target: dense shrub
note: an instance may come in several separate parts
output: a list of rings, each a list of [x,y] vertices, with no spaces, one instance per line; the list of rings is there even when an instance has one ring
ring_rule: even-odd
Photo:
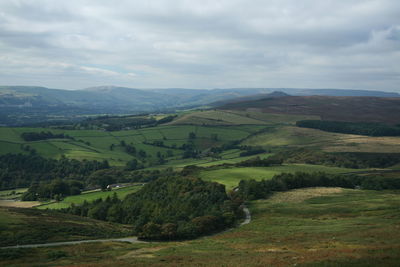
[[[34,184],[30,187],[29,187],[28,191],[23,194],[21,198],[24,201],[33,201],[43,199],[54,199],[58,200],[66,196],[72,195],[76,195],[80,194],[84,186],[82,182],[74,180],[70,180],[64,181],[60,179],[56,179],[51,181],[50,183]]]
[[[92,203],[85,203],[79,206],[75,205],[63,211],[77,215],[86,216],[97,219],[129,224],[133,225],[138,236],[143,239],[163,240],[182,239],[192,238],[220,230],[233,224],[236,216],[242,215],[239,211],[240,202],[231,201],[226,194],[224,186],[218,183],[206,182],[196,178],[186,178],[178,176],[160,178],[147,184],[139,191],[129,195],[122,201],[115,196],[104,200],[98,200]]]
[[[357,152],[343,152],[329,153],[301,148],[303,149],[280,152],[268,159],[280,159],[288,163],[303,163],[321,165],[333,166],[349,168],[386,168],[394,165],[400,163],[400,153],[379,153]]]
[[[365,135],[372,136],[400,136],[400,127],[396,126],[391,126],[379,123],[373,123],[351,122],[332,121],[312,120],[304,120],[296,122],[296,126],[301,127],[317,129],[325,131],[332,132],[351,134]]]
[[[100,162],[98,161],[90,161],[86,160],[80,161],[73,159],[62,158],[59,160],[51,159],[47,159],[37,155],[12,154],[0,155],[0,189],[5,189],[30,186],[33,182],[37,183],[42,182],[49,182],[55,179],[70,179],[83,181],[88,178],[90,174],[97,170],[110,168],[107,161]]]
[[[260,157],[256,157],[237,163],[236,166],[245,167],[267,167],[275,165],[281,165],[283,161],[281,158],[273,158],[261,159]]]
[[[56,134],[51,133],[53,132],[48,131],[46,132],[43,131],[39,132],[25,132],[21,134],[21,137],[26,141],[34,141],[52,139],[56,138],[58,139],[62,139],[66,138],[69,139],[73,139],[73,138],[67,135],[62,134],[64,133]]]
[[[266,198],[273,192],[278,191],[285,191],[293,189],[311,187],[331,187],[356,188],[358,187],[362,189],[376,190],[391,189],[400,189],[400,178],[393,178],[371,177],[366,178],[364,177],[353,175],[332,175],[321,172],[313,173],[308,173],[298,172],[293,174],[289,173],[284,173],[276,175],[270,180],[254,181],[256,180],[244,180],[240,181],[237,193],[245,199],[252,200]]]

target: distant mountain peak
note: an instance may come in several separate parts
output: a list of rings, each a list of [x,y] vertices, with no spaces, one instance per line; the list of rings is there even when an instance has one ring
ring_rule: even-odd
[[[115,89],[122,88],[122,87],[115,86],[111,85],[108,85],[104,86],[99,86],[91,87],[83,89],[83,90],[88,91],[110,91]]]
[[[281,91],[273,91],[273,92],[266,95],[268,97],[272,97],[274,98],[279,97],[283,97],[290,96],[290,95],[285,93]]]

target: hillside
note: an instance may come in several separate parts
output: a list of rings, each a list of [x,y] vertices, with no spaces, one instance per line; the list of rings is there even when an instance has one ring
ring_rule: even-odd
[[[251,222],[244,226],[208,237],[189,241],[177,242],[159,242],[132,244],[117,242],[95,243],[49,248],[38,248],[32,251],[7,251],[3,253],[9,257],[0,261],[4,265],[31,266],[33,262],[41,266],[51,265],[86,266],[210,266],[246,266],[250,267],[269,266],[397,266],[400,258],[398,241],[400,237],[398,229],[399,217],[395,212],[400,202],[399,194],[388,191],[356,190],[333,188],[309,188],[276,193],[269,199],[252,201],[249,206],[252,216]],[[56,253],[62,256],[49,261],[49,256]]]
[[[132,227],[125,225],[113,224],[82,217],[50,211],[32,209],[5,207],[0,207],[0,246],[5,246],[51,242],[74,240],[94,239],[110,237],[128,236],[132,234]]]
[[[25,86],[0,86],[0,121],[0,125],[13,125],[32,124],[38,122],[47,121],[80,120],[81,116],[85,116],[99,114],[122,114],[166,111],[184,107],[190,107],[204,105],[217,100],[233,99],[240,96],[260,94],[267,91],[259,89],[233,90],[203,90],[181,89],[163,89],[145,90],[130,88],[110,86],[104,86],[89,88],[82,90],[69,90],[51,89],[43,87]]]
[[[287,114],[298,115],[311,115],[318,116],[323,120],[342,121],[365,122],[379,122],[392,124],[396,124],[400,123],[400,98],[357,97],[314,96],[285,96],[276,98],[270,97],[248,101],[233,102],[220,106],[219,109],[224,110],[260,111],[267,113]]]
[[[351,96],[400,97],[397,93],[375,91],[357,90],[322,89],[292,89],[258,88],[214,89],[210,90],[202,89],[182,89],[178,88],[160,89],[140,89],[112,86],[103,86],[88,88],[81,90],[64,90],[33,86],[0,86],[0,125],[6,125],[10,126],[31,124],[46,121],[80,120],[85,117],[98,114],[126,114],[150,112],[172,111],[178,108],[188,108],[202,106],[217,102],[223,104],[236,99],[242,101],[252,101],[267,97],[282,97],[288,95],[318,95]]]

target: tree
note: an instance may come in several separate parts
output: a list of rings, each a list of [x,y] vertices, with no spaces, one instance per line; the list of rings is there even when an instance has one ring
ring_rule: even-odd
[[[131,159],[133,160],[128,161],[125,168],[127,170],[134,170],[138,169],[138,161],[135,159]]]
[[[139,150],[138,155],[140,156],[138,157],[145,158],[146,158],[147,155],[145,151],[143,150]]]
[[[194,132],[190,132],[188,135],[188,139],[192,140],[196,138],[196,134]]]
[[[110,173],[105,170],[101,170],[95,172],[90,175],[89,180],[91,184],[100,186],[102,190],[105,190],[106,189],[108,185],[115,183],[115,177]]]

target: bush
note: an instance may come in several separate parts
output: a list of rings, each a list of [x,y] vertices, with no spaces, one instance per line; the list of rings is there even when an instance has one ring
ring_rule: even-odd
[[[55,260],[63,257],[67,257],[68,256],[66,252],[61,250],[52,250],[47,253],[47,257],[52,260]]]

